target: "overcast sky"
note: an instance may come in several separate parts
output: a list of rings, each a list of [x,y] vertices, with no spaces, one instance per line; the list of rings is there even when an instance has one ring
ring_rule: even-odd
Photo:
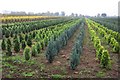
[[[118,3],[120,0],[0,0],[0,12],[3,12],[4,10],[11,11],[20,11],[33,12],[37,13],[38,12],[46,12],[48,11],[53,12],[57,12],[66,11],[64,12],[68,15],[72,13],[72,12],[75,13],[86,15],[88,15],[93,16],[98,14],[99,13],[107,13],[107,15],[113,15],[111,16],[118,15]]]

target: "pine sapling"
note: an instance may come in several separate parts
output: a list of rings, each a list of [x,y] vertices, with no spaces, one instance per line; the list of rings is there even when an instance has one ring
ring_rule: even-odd
[[[19,52],[20,50],[20,44],[18,40],[18,39],[19,38],[15,39],[14,48],[15,52]]]
[[[35,45],[32,45],[32,53],[31,51],[32,55],[33,56],[37,56],[37,52],[38,53]]]
[[[6,50],[6,41],[7,40],[3,39],[1,44],[2,50]]]
[[[26,48],[24,50],[24,56],[25,60],[29,60],[31,56],[30,49],[27,45]]]

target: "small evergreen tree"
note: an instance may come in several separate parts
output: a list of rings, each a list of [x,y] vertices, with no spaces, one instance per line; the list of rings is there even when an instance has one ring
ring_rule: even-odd
[[[100,63],[103,68],[110,68],[111,65],[110,56],[107,50],[103,50],[102,55],[100,62]]]
[[[38,54],[40,53],[41,47],[39,42],[37,42],[36,45],[35,44]]]
[[[7,45],[8,45],[12,46],[11,41],[8,37],[7,41]]]
[[[14,37],[15,40],[17,38],[17,34],[15,34]]]
[[[35,45],[32,45],[32,56],[36,56],[37,54],[38,53]]]
[[[48,37],[46,37],[44,38],[45,44],[46,47],[48,44]]]
[[[99,60],[101,60],[103,49],[104,51],[104,47],[102,46],[101,45],[97,53],[98,55],[97,56]]]
[[[44,41],[42,39],[41,44],[42,51],[44,48]]]
[[[36,32],[34,30],[33,34],[33,38],[35,38]]]
[[[61,44],[59,39],[57,39],[56,41],[55,48],[56,46],[57,56],[61,48]]]
[[[22,49],[25,49],[26,45],[25,39],[24,41],[23,39],[21,45],[22,43]]]
[[[31,56],[30,53],[30,48],[27,46],[24,50],[24,56],[25,60],[29,60]]]
[[[26,33],[25,37],[25,41],[29,40],[28,39],[28,35]]]
[[[17,34],[15,34],[13,39],[13,43],[15,43],[16,39],[19,39],[18,38]],[[18,40],[18,41],[19,41],[20,40]]]
[[[119,52],[120,51],[120,47],[118,42],[116,42],[114,43],[113,52]]]
[[[6,30],[5,37],[8,38],[9,37],[10,31],[8,30]]]
[[[18,39],[19,38],[15,39],[14,48],[15,52],[19,52],[20,50],[20,44]]]
[[[58,53],[57,42],[58,41],[53,41],[53,51],[54,55],[57,55]]]
[[[27,44],[30,48],[32,44],[32,42],[30,36],[29,35],[27,42]]]
[[[32,33],[28,33],[30,39],[32,39]]]
[[[19,34],[19,38],[21,43],[22,41],[23,39],[24,41],[24,38],[22,34]]]
[[[55,55],[54,56],[53,50],[54,46],[53,48],[54,44],[53,46],[53,41],[50,41],[48,44],[48,46],[46,52],[45,51],[46,59],[50,62],[48,63],[52,63],[53,60]]]
[[[8,43],[7,48],[6,55],[9,56],[13,55],[12,54],[11,47]]]
[[[40,38],[38,34],[35,36],[35,40],[37,41],[40,41]]]
[[[10,37],[13,37],[13,32],[11,30],[10,35]]]
[[[2,46],[2,50],[6,50],[6,43],[4,38],[2,41],[1,48]]]
[[[72,54],[70,60],[70,67],[72,70],[76,70],[75,69],[78,65],[79,64],[80,56],[81,55],[77,54],[77,49],[76,51],[75,46],[72,51]]]

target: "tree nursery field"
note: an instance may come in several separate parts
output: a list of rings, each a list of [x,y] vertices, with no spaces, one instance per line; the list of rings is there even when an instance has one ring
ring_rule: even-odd
[[[84,17],[80,18],[66,17],[59,17],[39,16],[3,16],[5,17],[1,18],[2,23],[1,27],[2,33],[2,39],[0,39],[1,47],[1,59],[0,63],[2,64],[2,68],[1,66],[0,71],[2,74],[2,78],[3,80],[7,78],[24,78],[28,79],[31,78],[39,78],[47,80],[47,78],[54,79],[60,78],[60,80],[64,78],[114,78],[118,78],[118,77],[120,73],[118,69],[119,63],[118,65],[119,61],[118,57],[120,53],[120,34],[117,27],[118,22],[117,18],[88,18]]]

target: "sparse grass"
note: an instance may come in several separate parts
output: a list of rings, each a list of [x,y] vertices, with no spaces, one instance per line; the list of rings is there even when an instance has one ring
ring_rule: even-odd
[[[90,73],[90,70],[84,69],[83,69],[78,73],[81,75],[87,73],[85,74]]]
[[[60,80],[58,79],[65,77],[63,75],[57,74],[53,74],[55,75],[51,75],[51,77],[57,79],[55,80]]]
[[[29,65],[33,65],[37,63],[33,60],[29,60],[31,61],[27,61],[25,62]]]
[[[33,65],[37,63],[33,60],[27,61],[23,58],[17,55],[18,56],[14,56],[8,57],[9,56],[4,56],[2,60],[4,62],[10,62],[14,64],[24,64]]]
[[[15,71],[10,71],[10,74],[13,74],[14,72]]]
[[[64,67],[62,68],[61,69],[61,74],[63,75],[67,74],[66,68]]]
[[[12,78],[12,75],[8,74],[7,73],[6,78]]]
[[[51,69],[55,70],[59,70],[61,75],[66,75],[67,73],[66,68],[64,67],[59,66],[55,66],[55,67]]]
[[[34,72],[23,72],[22,75],[26,77],[29,77],[34,75],[36,73]]]
[[[44,71],[45,67],[45,65],[41,63],[42,64],[39,64],[40,71]]]
[[[24,60],[25,59],[20,56],[19,55],[15,56],[10,56],[12,57],[4,56],[2,59],[2,65],[4,70],[4,68],[9,70],[7,71],[9,74],[10,75],[5,75],[6,78],[12,78],[12,75],[17,73],[16,72],[18,69],[21,73],[22,70],[23,73],[19,75],[22,76],[26,76],[24,77],[28,76],[32,76],[36,73],[35,72],[31,72],[31,69],[26,67],[25,69],[27,70],[24,70],[24,68],[19,70],[20,66],[18,65],[23,65],[30,66],[35,64],[37,63],[33,60],[28,61]],[[1,69],[1,71],[2,71],[2,70]]]
[[[13,69],[18,67],[16,66],[14,66],[7,62],[4,62],[3,65],[5,67]]]
[[[100,78],[105,77],[105,72],[101,71],[99,71],[96,75],[96,77]]]

